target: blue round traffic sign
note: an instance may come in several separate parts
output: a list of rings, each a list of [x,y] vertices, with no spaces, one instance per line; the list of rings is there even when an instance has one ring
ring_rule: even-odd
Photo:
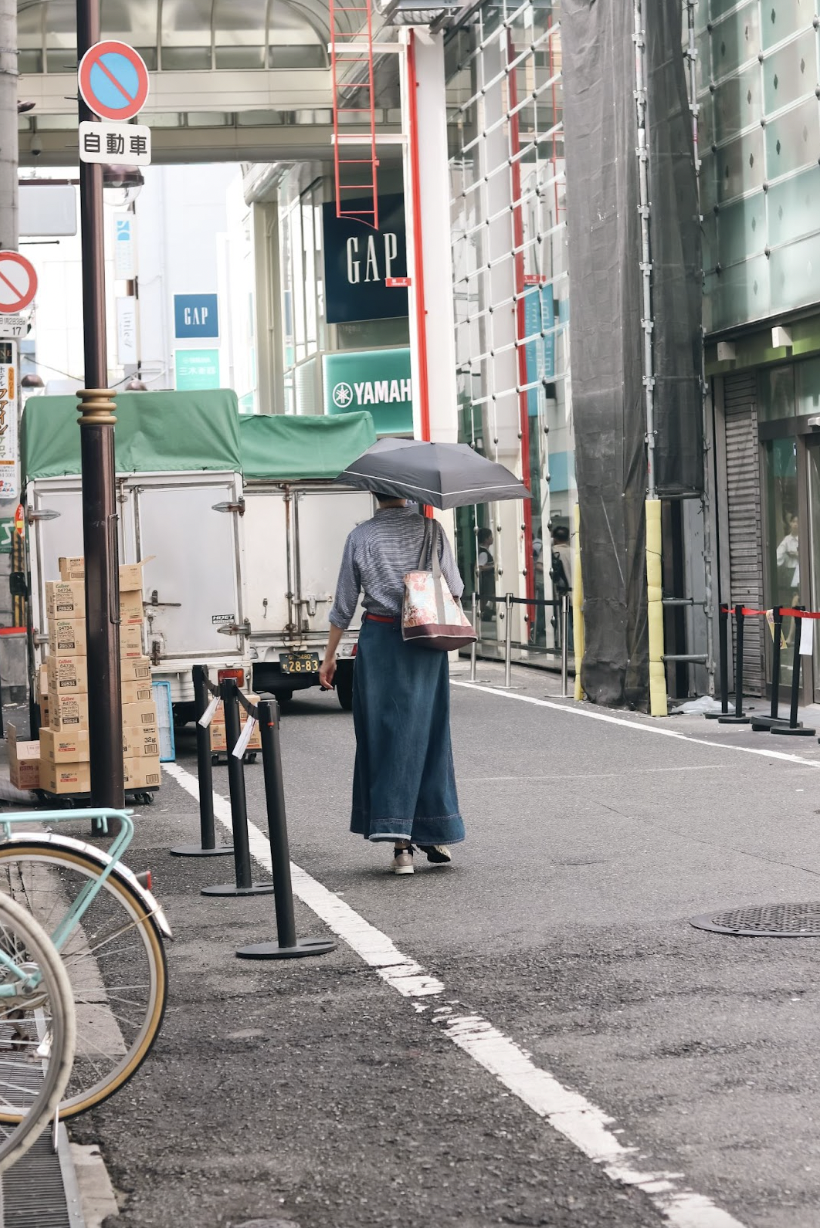
[[[131,47],[119,41],[107,40],[96,44],[85,53],[79,65],[78,78],[81,97],[91,111],[102,119],[125,122],[138,114],[147,99],[149,84],[148,72],[142,57]]]

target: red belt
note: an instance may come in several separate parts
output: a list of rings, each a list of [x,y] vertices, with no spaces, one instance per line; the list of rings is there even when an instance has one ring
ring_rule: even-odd
[[[396,625],[399,621],[398,617],[379,616],[368,612],[366,616],[368,621],[373,621],[392,625]]]

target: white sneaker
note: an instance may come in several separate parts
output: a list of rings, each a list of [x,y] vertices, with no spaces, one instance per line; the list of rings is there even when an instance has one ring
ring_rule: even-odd
[[[394,849],[394,856],[389,868],[391,872],[397,875],[412,875],[414,872],[412,845],[402,849]]]

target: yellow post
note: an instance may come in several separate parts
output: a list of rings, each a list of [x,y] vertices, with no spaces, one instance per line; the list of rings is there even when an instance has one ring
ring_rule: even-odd
[[[656,499],[646,501],[646,557],[648,612],[650,714],[654,716],[668,716],[667,699],[666,673],[663,660],[664,646],[663,606],[662,601],[662,556],[661,501]]]
[[[580,526],[580,506],[576,504],[574,510],[574,546],[572,595],[575,677],[575,687],[574,698],[579,701],[585,698],[581,681],[581,665],[584,653],[583,589],[581,563]]]

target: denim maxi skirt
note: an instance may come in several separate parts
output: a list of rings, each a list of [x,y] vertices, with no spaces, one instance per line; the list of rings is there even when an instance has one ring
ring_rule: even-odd
[[[389,624],[366,619],[360,634],[354,672],[353,710],[357,747],[354,773],[351,830],[372,841],[405,839],[421,845],[454,844],[465,839],[464,825],[459,810],[452,755],[449,718],[450,700],[447,654],[404,642],[399,623]]]

